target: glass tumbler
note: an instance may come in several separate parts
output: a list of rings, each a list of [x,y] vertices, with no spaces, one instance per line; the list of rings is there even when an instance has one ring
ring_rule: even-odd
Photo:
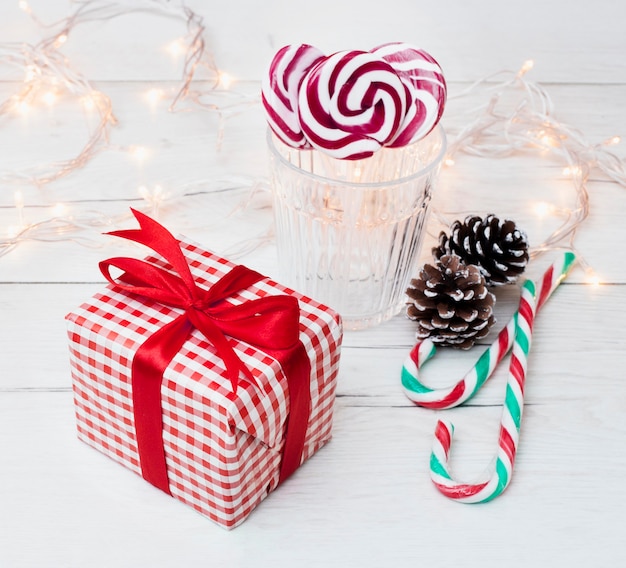
[[[269,129],[267,138],[270,158],[270,183],[272,191],[279,269],[284,283],[339,312],[347,329],[363,329],[387,320],[401,310],[405,301],[405,291],[411,278],[415,275],[432,193],[446,148],[444,129],[439,125],[424,138],[408,146],[397,148],[383,148],[369,158],[354,160],[335,159],[317,150],[308,149],[298,150],[283,144]]]

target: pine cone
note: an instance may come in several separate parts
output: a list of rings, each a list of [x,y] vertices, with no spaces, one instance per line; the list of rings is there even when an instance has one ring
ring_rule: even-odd
[[[443,255],[435,266],[425,264],[418,279],[412,279],[410,286],[406,292],[410,301],[407,304],[407,317],[418,322],[417,339],[430,338],[434,343],[468,350],[477,339],[484,337],[495,322],[493,311],[495,296],[488,290],[485,280],[477,266],[464,264],[457,255]]]
[[[450,228],[450,237],[444,232],[440,233],[438,247],[433,248],[433,254],[437,260],[444,255],[456,254],[461,257],[463,263],[477,265],[486,280],[488,286],[497,286],[515,282],[519,275],[524,271],[529,259],[527,238],[524,232],[517,228],[515,222],[510,220],[501,221],[491,213],[484,220],[477,216],[468,216],[463,222],[456,220]]]

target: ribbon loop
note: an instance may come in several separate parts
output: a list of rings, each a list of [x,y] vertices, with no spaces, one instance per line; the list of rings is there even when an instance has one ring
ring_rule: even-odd
[[[175,307],[184,308],[194,301],[191,292],[180,278],[169,272],[145,261],[131,258],[118,257],[99,262],[100,269],[107,280],[119,289],[149,298],[161,303]],[[111,266],[123,271],[122,278],[124,283],[116,281],[110,273]]]
[[[174,272],[180,276],[189,291],[195,291],[196,285],[186,260],[181,250],[178,242],[167,229],[146,215],[138,211],[131,208],[131,211],[139,223],[141,229],[114,231],[108,233],[108,234],[121,237],[144,245],[159,253],[166,260],[170,263],[174,270]]]

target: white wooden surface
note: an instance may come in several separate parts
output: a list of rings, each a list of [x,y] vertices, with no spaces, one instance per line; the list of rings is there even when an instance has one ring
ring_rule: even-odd
[[[413,326],[401,316],[369,331],[345,334],[333,441],[257,509],[241,527],[227,533],[76,440],[63,315],[102,286],[97,261],[133,249],[93,233],[99,249],[72,243],[25,243],[0,260],[0,566],[438,566],[620,566],[626,561],[623,530],[626,502],[626,392],[625,381],[626,262],[626,190],[593,173],[590,185],[591,215],[578,234],[577,247],[604,282],[599,287],[585,284],[583,271],[577,267],[538,317],[530,363],[521,443],[512,484],[502,496],[487,505],[467,506],[446,500],[433,487],[427,474],[430,443],[438,413],[413,406],[400,390],[399,371],[413,340]],[[271,53],[285,43],[307,41],[325,50],[367,48],[384,41],[405,40],[425,47],[441,61],[454,94],[484,75],[534,59],[533,79],[542,82],[553,97],[559,118],[577,128],[593,143],[626,132],[626,5],[620,0],[503,3],[423,0],[280,2],[196,0],[188,3],[206,18],[208,43],[219,66],[241,81],[232,87],[254,93]],[[259,106],[227,121],[222,150],[216,151],[217,117],[201,112],[167,114],[165,102],[152,113],[141,98],[149,87],[176,88],[181,69],[161,48],[184,32],[180,23],[147,14],[136,14],[76,29],[63,51],[111,99],[120,122],[112,133],[112,149],[101,154],[85,168],[41,190],[23,188],[26,222],[36,222],[54,203],[116,215],[142,203],[136,186],[159,183],[172,190],[195,180],[205,192],[170,202],[159,213],[167,226],[220,252],[240,251],[240,243],[269,230],[272,215],[262,194],[242,213],[227,215],[246,195],[245,185],[266,175],[263,118]],[[537,154],[510,160],[459,158],[454,168],[444,171],[435,204],[440,210],[508,215],[528,230],[532,245],[554,228],[533,216],[533,199],[572,204],[575,200],[556,163]],[[81,145],[85,132],[80,111],[64,106],[25,121],[4,121],[0,126],[0,165],[4,170],[69,156]],[[471,481],[481,476],[494,452],[505,378],[503,368],[467,406],[445,412],[457,428],[452,464],[457,477]],[[447,352],[428,365],[425,377],[434,385],[458,379],[477,357],[478,348],[468,353]],[[36,42],[41,33],[11,1],[0,5],[0,39]],[[273,276],[278,272],[272,243],[238,259]],[[12,187],[0,187],[0,233],[17,222]],[[44,20],[65,16],[71,6],[63,1],[48,3],[31,2]],[[146,145],[153,153],[140,170],[119,148]],[[514,290],[497,293],[501,326],[514,309]],[[238,176],[242,189],[211,194],[228,177]],[[537,277],[552,259],[546,254],[531,265],[529,275]],[[2,99],[14,92],[16,83],[0,82]]]

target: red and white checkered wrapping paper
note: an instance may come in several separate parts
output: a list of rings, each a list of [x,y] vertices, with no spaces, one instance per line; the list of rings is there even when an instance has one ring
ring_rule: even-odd
[[[235,396],[221,359],[202,335],[195,330],[164,373],[161,391],[164,430],[163,435],[168,476],[172,495],[226,528],[232,528],[241,523],[278,483],[283,443],[284,426],[289,410],[287,381],[278,363],[261,351],[244,343],[233,341],[234,349],[255,377],[257,387],[242,380]],[[116,291],[110,285],[67,317],[78,438],[141,475],[132,408],[131,363],[136,350],[155,331],[176,317],[179,311],[146,299]],[[327,307],[269,280],[265,279],[229,299],[234,304],[268,295],[287,294],[296,296],[300,304],[300,336],[311,361],[311,411],[303,453],[304,462],[330,439],[342,332],[339,316]],[[197,283],[206,289],[235,265],[191,243],[182,240],[181,245]],[[151,261],[164,266],[163,262],[151,257]]]

